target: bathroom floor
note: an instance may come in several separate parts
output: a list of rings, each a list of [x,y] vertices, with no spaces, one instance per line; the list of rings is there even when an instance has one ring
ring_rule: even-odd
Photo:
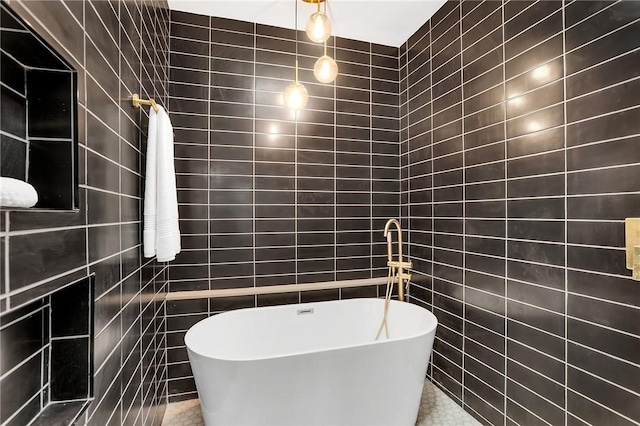
[[[420,409],[418,415],[416,426],[472,426],[481,425],[474,418],[448,397],[439,389],[430,382],[426,380],[423,392]],[[162,425],[166,426],[204,426],[198,399],[169,404],[166,410]]]

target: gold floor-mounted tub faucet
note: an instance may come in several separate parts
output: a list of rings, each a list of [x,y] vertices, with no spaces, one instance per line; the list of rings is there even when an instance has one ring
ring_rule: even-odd
[[[408,282],[411,278],[411,275],[404,272],[405,268],[412,268],[412,262],[403,262],[402,247],[402,232],[400,224],[396,219],[389,219],[386,223],[383,236],[387,238],[387,250],[388,260],[387,264],[390,269],[391,277],[395,276],[397,278],[398,286],[398,297],[400,301],[404,301],[404,281]],[[390,227],[392,224],[396,227],[398,235],[398,261],[393,261],[393,251]],[[392,268],[394,268],[398,271],[394,274]]]
[[[400,224],[396,219],[389,219],[386,224],[384,230],[384,236],[387,240],[388,272],[387,284],[382,319],[380,326],[376,335],[375,340],[379,339],[384,329],[386,338],[389,338],[389,332],[387,320],[393,284],[397,279],[398,287],[398,297],[399,301],[404,301],[404,282],[410,280],[411,275],[404,272],[404,268],[412,268],[412,262],[403,262],[402,251],[402,232]],[[393,247],[390,226],[395,225],[398,235],[398,261],[393,260]]]

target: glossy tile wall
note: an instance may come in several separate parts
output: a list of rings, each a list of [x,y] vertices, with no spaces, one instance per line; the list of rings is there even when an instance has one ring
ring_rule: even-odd
[[[169,269],[171,291],[261,286],[386,276],[385,247],[382,231],[387,218],[399,215],[399,168],[398,49],[340,38],[330,40],[329,52],[339,63],[340,73],[334,85],[317,84],[311,70],[316,59],[322,54],[322,45],[309,43],[305,33],[299,32],[300,78],[310,93],[309,105],[296,117],[282,105],[282,91],[294,77],[295,32],[286,29],[172,11],[171,42],[170,104],[176,136],[176,152],[183,251]],[[167,307],[169,390],[172,400],[196,397],[183,339],[187,327],[213,313],[230,308],[377,295],[377,287],[356,290],[335,290],[310,293],[238,298],[233,300],[171,302]]]
[[[98,425],[112,424],[137,425],[161,423],[166,393],[166,362],[163,295],[166,290],[166,266],[142,258],[140,246],[144,151],[147,114],[133,108],[128,100],[130,93],[139,92],[145,97],[154,97],[165,105],[168,97],[168,47],[169,17],[167,3],[159,1],[11,1],[9,5],[78,70],[78,89],[80,209],[71,212],[31,211],[2,211],[0,236],[2,251],[1,264],[0,309],[5,319],[21,307],[90,274],[95,272],[94,363],[94,401],[80,422]],[[32,412],[33,404],[27,403],[14,412],[2,412],[3,425],[23,424],[36,413]],[[0,393],[17,392],[25,384],[19,378],[3,371]],[[2,343],[2,356],[15,347]]]
[[[636,2],[524,1],[450,1],[401,48],[402,209],[404,226],[408,227],[408,249],[415,266],[411,298],[433,310],[440,322],[429,376],[484,424],[498,425],[585,425],[630,425],[639,423],[640,332],[637,319],[640,312],[640,288],[625,268],[623,218],[640,215],[639,144],[640,82],[639,56],[640,4]]]

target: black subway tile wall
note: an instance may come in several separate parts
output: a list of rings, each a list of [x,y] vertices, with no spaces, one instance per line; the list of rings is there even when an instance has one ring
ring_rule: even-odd
[[[142,195],[148,113],[133,108],[129,100],[132,93],[140,93],[143,98],[153,97],[165,106],[168,102],[169,10],[165,1],[12,1],[6,3],[78,71],[79,205],[75,211],[1,210],[1,249],[0,302],[2,341],[0,393],[2,397],[1,422],[8,425],[26,425],[48,400],[48,380],[44,377],[28,382],[29,375],[14,374],[18,369],[40,371],[48,357],[41,345],[43,328],[37,327],[47,315],[50,305],[39,301],[61,288],[95,273],[94,302],[93,401],[78,424],[152,425],[161,423],[167,393],[164,294],[167,290],[166,265],[143,258],[141,253]],[[56,340],[61,350],[53,356],[68,360],[86,350],[86,341]],[[2,90],[4,98],[5,84],[19,83],[6,81],[8,62],[2,56]],[[6,135],[17,133],[20,129],[5,134],[5,113],[2,109],[3,151]],[[7,379],[22,377],[26,380],[11,384]],[[13,325],[23,327],[24,333],[12,332]]]
[[[282,90],[294,79],[295,32],[283,28],[172,11],[164,1],[11,1],[7,3],[78,70],[79,210],[66,212],[0,211],[0,392],[3,396],[0,424],[27,424],[47,402],[52,384],[41,375],[20,375],[20,371],[47,371],[50,293],[94,273],[94,400],[80,424],[159,425],[167,397],[170,402],[197,397],[184,345],[184,332],[199,320],[228,309],[381,295],[378,287],[168,302],[162,302],[167,291],[237,288],[378,277],[386,274],[383,228],[386,219],[400,216],[413,268],[408,300],[432,311],[440,321],[428,377],[485,425],[601,425],[640,424],[638,404],[640,365],[639,290],[624,265],[624,217],[640,216],[639,143],[640,81],[640,2],[450,0],[399,48],[333,37],[326,46],[341,68],[335,84],[317,84],[311,70],[322,49],[299,31],[300,78],[310,93],[309,105],[295,116],[282,105]],[[147,113],[132,108],[127,98],[136,91],[169,107],[174,128],[182,252],[169,267],[142,258],[140,240]],[[24,80],[10,71],[16,65],[2,55],[2,102],[22,105]],[[2,114],[2,147],[20,155],[26,127]],[[2,173],[23,177],[23,165],[3,158]],[[4,396],[19,376],[25,378],[9,397]],[[65,345],[57,355],[80,352]]]
[[[640,41],[635,35],[640,28],[640,2],[527,1],[449,1],[401,47],[400,64],[402,216],[408,231],[408,248],[414,267],[409,299],[432,310],[440,321],[429,377],[484,424],[594,424],[635,424],[640,422],[637,385],[630,378],[640,378],[638,314],[640,289],[625,268],[624,217],[638,216],[638,128],[640,108],[638,56]]]
[[[310,94],[308,106],[296,116],[282,104],[282,91],[294,79],[295,39],[294,30],[173,11],[171,15],[170,105],[176,136],[176,165],[183,251],[169,269],[170,291],[248,287],[328,281],[385,276],[383,227],[386,220],[399,215],[399,81],[397,48],[332,37],[328,42],[328,53],[337,60],[341,71],[334,85],[317,83],[312,72],[314,62],[322,53],[322,46],[308,42],[305,32],[298,32],[300,77]],[[210,314],[235,307],[247,307],[377,295],[376,286],[361,292],[350,290],[254,297],[225,300],[171,302],[167,306],[169,393],[172,400],[196,397],[182,337],[190,325]]]

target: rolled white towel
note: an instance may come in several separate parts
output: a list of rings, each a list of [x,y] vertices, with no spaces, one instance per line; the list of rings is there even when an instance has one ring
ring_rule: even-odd
[[[38,196],[34,187],[28,183],[17,179],[6,177],[0,177],[0,207],[22,207],[26,208],[34,206],[38,201]]]

